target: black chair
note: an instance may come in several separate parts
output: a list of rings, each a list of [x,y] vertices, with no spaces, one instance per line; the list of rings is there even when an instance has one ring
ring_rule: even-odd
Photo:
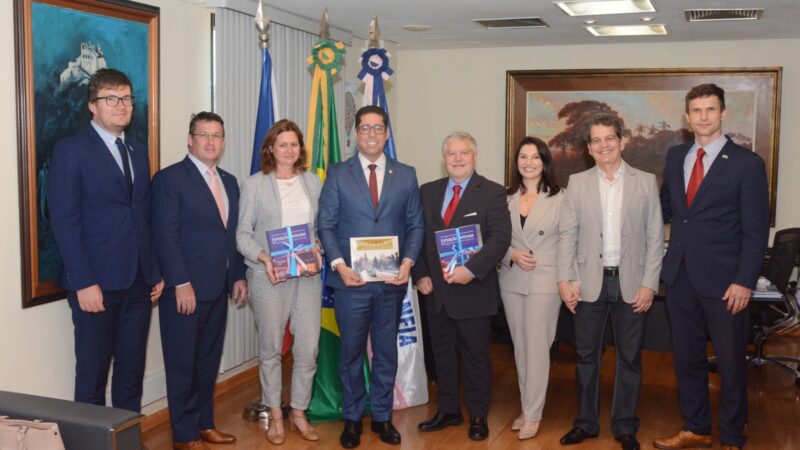
[[[751,337],[756,349],[747,355],[748,368],[754,368],[758,371],[765,365],[770,364],[780,367],[794,376],[796,386],[800,388],[800,361],[797,357],[781,355],[766,355],[763,347],[771,337],[786,334],[800,327],[800,309],[798,302],[797,281],[791,279],[800,254],[800,228],[790,228],[776,232],[770,252],[763,271],[763,276],[772,283],[780,294],[780,298],[770,299],[762,299],[756,296],[751,302]]]

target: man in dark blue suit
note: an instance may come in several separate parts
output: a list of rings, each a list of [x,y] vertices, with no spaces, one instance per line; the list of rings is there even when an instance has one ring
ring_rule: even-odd
[[[92,114],[91,125],[80,132],[57,143],[54,148],[48,182],[51,223],[62,260],[62,271],[58,283],[67,290],[74,326],[76,360],[75,401],[104,405],[108,371],[113,357],[112,406],[140,412],[147,339],[151,315],[151,301],[157,301],[163,287],[151,239],[150,220],[150,171],[147,147],[125,136],[125,130],[131,122],[133,101],[131,82],[123,72],[102,68],[91,77],[88,87],[88,108]]]
[[[159,310],[162,344],[167,380],[167,391],[174,449],[206,449],[203,441],[220,444],[236,442],[235,436],[217,430],[214,425],[213,408],[213,392],[221,357],[227,313],[227,299],[229,291],[237,304],[245,300],[247,292],[243,257],[236,250],[235,234],[238,221],[239,188],[235,177],[217,167],[224,149],[225,132],[222,117],[210,112],[201,112],[193,116],[189,126],[188,145],[189,154],[183,160],[160,171],[153,179],[153,210],[152,217],[156,247],[158,251],[166,286]]]
[[[329,273],[326,282],[335,292],[336,316],[341,342],[339,367],[343,393],[343,418],[346,424],[339,440],[343,447],[352,448],[360,445],[361,420],[366,404],[363,365],[368,334],[373,352],[370,384],[371,428],[385,443],[400,444],[401,438],[391,421],[394,383],[397,369],[397,335],[402,303],[407,287],[410,270],[419,255],[423,238],[423,218],[415,169],[385,157],[384,150],[387,139],[387,115],[380,107],[366,106],[357,111],[356,121],[358,154],[346,161],[330,167],[320,197],[318,219],[318,233],[333,271]],[[350,252],[350,237],[398,236],[401,262],[398,276],[384,283],[366,282],[353,270]]]
[[[764,161],[757,154],[734,143],[721,132],[725,115],[724,90],[715,85],[705,84],[692,88],[686,96],[686,121],[694,132],[695,142],[669,149],[665,165],[661,197],[664,220],[671,223],[670,242],[660,277],[668,285],[667,308],[672,328],[674,360],[682,414],[686,421],[677,435],[654,440],[655,448],[668,449],[712,446],[707,360],[706,356],[707,336],[711,337],[721,378],[720,441],[724,448],[742,448],[746,441],[743,430],[747,420],[746,349],[748,337],[747,306],[760,273],[769,233],[768,189]]]

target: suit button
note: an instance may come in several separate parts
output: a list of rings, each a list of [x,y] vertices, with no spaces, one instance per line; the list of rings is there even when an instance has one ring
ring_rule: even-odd
[[[544,235],[544,232],[540,230],[538,234],[541,236]]]
[[[601,255],[600,253],[599,258],[602,258],[602,254]]]
[[[374,223],[378,223],[380,221],[377,219],[378,218],[374,219]]]
[[[684,219],[683,222],[684,224],[688,223],[688,219]]]

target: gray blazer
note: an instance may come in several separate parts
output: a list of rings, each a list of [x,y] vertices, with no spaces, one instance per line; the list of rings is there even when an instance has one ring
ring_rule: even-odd
[[[540,194],[533,208],[529,213],[524,226],[521,225],[519,207],[520,191],[508,197],[508,203],[512,225],[511,244],[503,260],[500,268],[499,279],[501,289],[524,295],[531,293],[546,294],[558,294],[557,283],[557,263],[559,232],[559,217],[564,191],[562,190],[554,196],[547,196],[546,192]],[[532,271],[524,271],[515,265],[511,265],[511,255],[514,250],[527,251],[533,251],[537,266]]]
[[[664,253],[663,223],[657,184],[655,175],[634,168],[624,163],[624,184],[621,215],[621,244],[619,273],[622,296],[626,303],[631,303],[638,288],[642,286],[658,291],[660,271]],[[596,166],[585,171],[571,175],[561,209],[559,229],[558,280],[579,281],[583,301],[595,302],[599,297],[603,279],[603,229],[602,210]]]
[[[245,179],[242,186],[239,210],[239,220],[236,234],[237,248],[244,257],[247,265],[254,270],[263,271],[263,264],[258,261],[258,257],[261,252],[269,249],[266,238],[266,231],[281,227],[282,221],[282,208],[276,179],[274,171],[267,174],[259,172]],[[316,241],[316,219],[321,188],[321,182],[316,174],[307,171],[299,173],[299,180],[310,203],[309,222],[312,240]]]

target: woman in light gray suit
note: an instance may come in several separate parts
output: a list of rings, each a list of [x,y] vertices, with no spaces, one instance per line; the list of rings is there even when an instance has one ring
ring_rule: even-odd
[[[502,298],[509,327],[513,341],[521,399],[522,413],[513,423],[512,430],[519,431],[519,440],[530,439],[537,434],[544,406],[549,374],[549,349],[554,339],[561,302],[557,287],[557,260],[559,229],[559,213],[564,191],[555,183],[551,154],[545,143],[536,137],[524,137],[516,148],[511,185],[508,190],[508,199],[512,225],[512,238],[511,245],[502,261],[499,277]]]
[[[238,251],[245,257],[250,300],[258,333],[260,372],[263,402],[270,408],[271,419],[266,438],[273,444],[283,444],[285,436],[281,407],[281,353],[287,321],[291,320],[290,328],[294,338],[292,349],[294,364],[292,374],[290,423],[306,440],[318,440],[319,436],[306,419],[305,412],[309,404],[316,367],[321,311],[321,282],[319,273],[281,281],[277,278],[269,256],[266,231],[283,227],[308,223],[311,233],[312,242],[316,242],[316,219],[321,183],[316,175],[306,171],[307,154],[303,142],[302,132],[294,122],[282,119],[270,129],[261,148],[261,171],[244,180],[241,193],[239,223],[236,234]]]

